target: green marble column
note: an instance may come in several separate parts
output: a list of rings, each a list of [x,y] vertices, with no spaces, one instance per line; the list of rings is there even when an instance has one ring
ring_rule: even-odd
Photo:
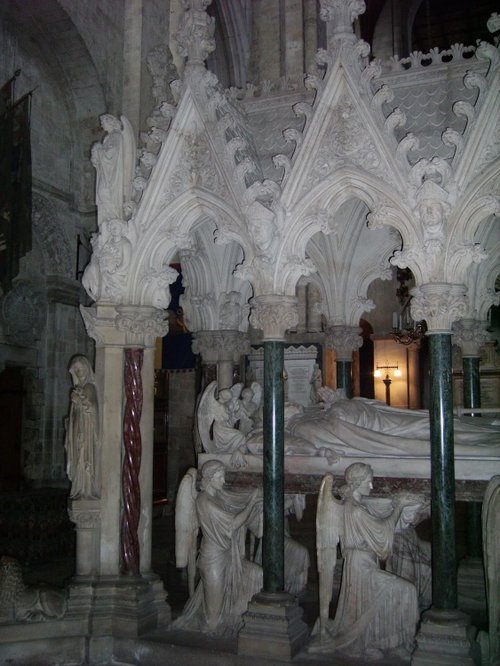
[[[434,609],[449,610],[457,609],[457,569],[455,535],[455,485],[453,439],[453,410],[452,391],[451,334],[445,333],[429,334],[430,372],[430,416],[431,462],[432,538],[432,555],[433,605]]]
[[[481,407],[480,384],[480,357],[463,357],[463,396],[464,408],[472,409]],[[482,504],[479,502],[469,502],[467,505],[467,556],[480,558],[482,555],[482,541],[481,518]],[[477,413],[470,416],[477,417],[481,415]]]
[[[339,360],[336,362],[337,382],[337,388],[341,388],[345,389],[346,396],[351,399],[352,395],[352,361],[343,360]]]
[[[479,367],[480,361],[479,357],[463,357],[463,390],[464,408],[470,409],[479,408],[481,407],[480,389],[480,374]],[[474,416],[479,416],[479,414],[475,414]]]
[[[264,584],[263,591],[267,593],[281,592],[284,588],[284,382],[283,378],[284,366],[284,343],[279,341],[264,341],[264,379],[263,430],[264,446],[263,469],[264,503],[263,528],[263,576]]]

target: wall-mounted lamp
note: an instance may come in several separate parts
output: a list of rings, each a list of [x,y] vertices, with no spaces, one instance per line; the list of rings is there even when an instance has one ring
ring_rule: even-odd
[[[374,377],[378,378],[382,378],[382,370],[385,370],[385,376],[382,380],[386,388],[386,402],[390,407],[390,388],[392,381],[390,374],[390,371],[393,370],[394,377],[401,377],[401,372],[399,369],[398,365],[389,365],[387,361],[385,365],[377,365],[376,369],[374,372]]]

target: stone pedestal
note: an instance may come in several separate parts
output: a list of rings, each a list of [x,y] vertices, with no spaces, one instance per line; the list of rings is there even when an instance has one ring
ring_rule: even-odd
[[[309,629],[302,619],[303,610],[298,604],[296,598],[284,593],[260,593],[251,601],[246,612],[243,617],[244,625],[238,636],[238,654],[272,659],[291,660],[305,644],[309,635]]]
[[[480,666],[480,655],[479,646],[475,641],[476,630],[469,622],[469,616],[457,610],[431,610],[423,614],[421,626],[417,636],[417,647],[412,656],[411,662],[412,666]]]

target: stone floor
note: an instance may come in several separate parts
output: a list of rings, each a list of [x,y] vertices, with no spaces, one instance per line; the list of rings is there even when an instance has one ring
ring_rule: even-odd
[[[236,652],[236,640],[210,638],[193,632],[169,631],[162,629],[135,641],[123,640],[116,642],[115,653],[116,658],[115,665],[166,666],[170,665],[195,666],[276,666],[281,662],[238,656]],[[175,541],[173,513],[164,509],[158,511],[153,522],[152,562],[154,571],[162,578],[174,618],[180,614],[187,599],[187,579],[185,571],[176,568],[174,546]],[[309,549],[311,560],[308,585],[299,602],[304,612],[304,620],[311,629],[318,615],[317,580],[315,561],[315,510],[314,499],[308,496],[308,502],[302,523],[290,522],[290,533]],[[73,575],[73,557],[65,557],[42,565],[26,568],[25,579],[27,583],[43,582],[54,585],[61,585]],[[293,659],[293,663],[311,666],[324,666],[332,663],[332,657],[322,657],[310,655],[303,650]],[[402,666],[410,662],[393,657],[376,662],[380,666]],[[353,659],[343,659],[335,657],[335,666],[361,666],[366,662]]]

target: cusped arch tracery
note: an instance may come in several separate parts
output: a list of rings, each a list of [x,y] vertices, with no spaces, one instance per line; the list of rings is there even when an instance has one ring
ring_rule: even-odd
[[[290,212],[285,241],[285,251],[292,254],[303,254],[310,238],[319,231],[328,231],[324,221],[333,219],[340,208],[350,200],[356,199],[366,204],[368,220],[372,229],[384,225],[395,227],[405,241],[410,241],[418,232],[413,222],[411,212],[404,204],[402,195],[389,187],[381,180],[367,174],[354,170],[343,169],[316,187]]]
[[[203,190],[192,189],[183,193],[155,218],[154,222],[148,226],[147,231],[138,236],[128,279],[128,291],[132,303],[149,304],[158,307],[168,307],[164,304],[165,294],[165,286],[176,278],[169,266],[176,256],[183,255],[187,257],[196,252],[200,242],[200,230],[204,225],[210,228],[211,240],[214,246],[236,243],[242,248],[242,253],[249,248],[249,240],[240,215],[225,201]],[[204,232],[203,243],[205,250],[209,245]]]

